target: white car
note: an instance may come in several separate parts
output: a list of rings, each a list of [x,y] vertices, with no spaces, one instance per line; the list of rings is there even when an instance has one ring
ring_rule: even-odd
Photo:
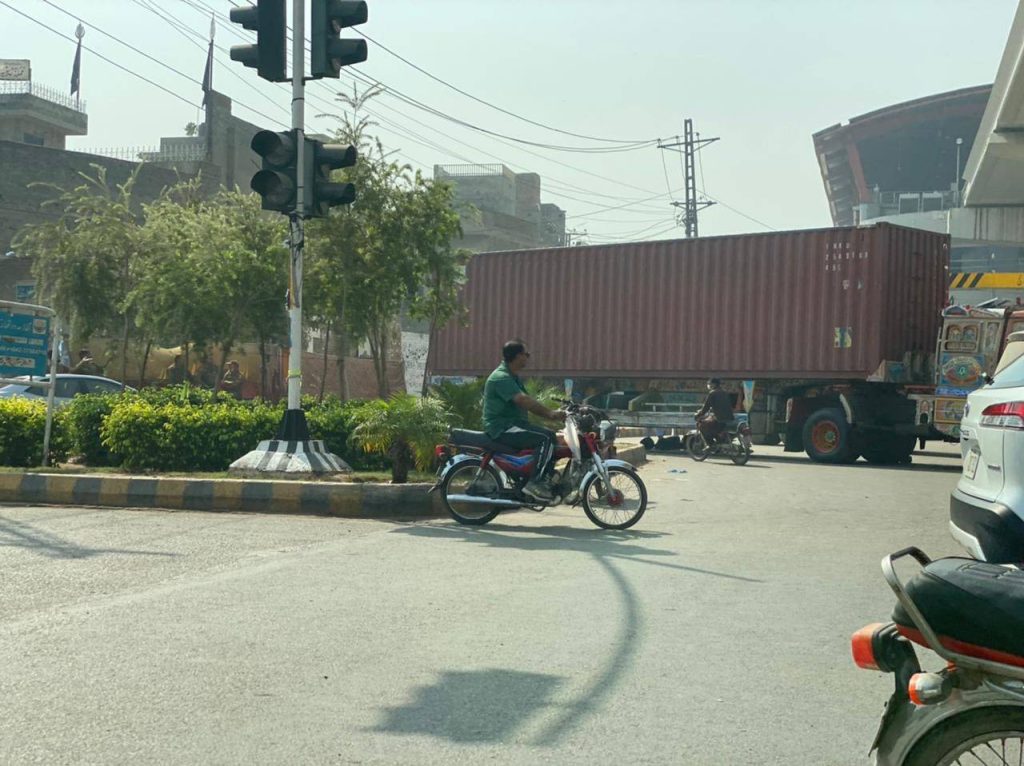
[[[122,391],[122,384],[106,377],[74,374],[56,374],[55,405],[60,406],[68,404],[75,395],[90,393],[118,393]],[[20,377],[16,379],[23,382],[7,384],[0,388],[0,398],[25,398],[45,400],[48,395],[47,388],[39,384],[49,380],[49,375],[36,378]],[[135,391],[130,387],[126,388],[130,391]]]
[[[976,558],[993,563],[1024,563],[1024,332],[1015,332],[1009,336],[1006,347],[989,384],[969,394],[961,425],[962,474],[950,502],[950,529],[952,536]]]

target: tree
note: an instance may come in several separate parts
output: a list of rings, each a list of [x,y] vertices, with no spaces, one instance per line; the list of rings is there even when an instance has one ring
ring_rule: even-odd
[[[451,184],[427,180],[417,173],[410,212],[410,229],[417,234],[410,242],[416,249],[422,271],[421,287],[412,299],[410,305],[410,316],[428,321],[430,338],[450,321],[463,318],[466,312],[459,300],[459,292],[465,281],[465,268],[470,256],[469,250],[454,248],[454,241],[462,236],[460,217],[453,207],[454,195]],[[422,393],[427,393],[427,371],[424,370]]]
[[[43,183],[57,195],[43,206],[59,211],[53,220],[26,226],[17,237],[16,248],[33,258],[33,271],[39,283],[39,292],[71,326],[73,337],[81,343],[96,333],[122,333],[122,382],[126,375],[128,341],[134,322],[133,307],[128,298],[135,283],[141,250],[140,218],[133,206],[133,191],[139,168],[122,184],[110,185],[105,167],[92,164],[93,174],[80,173],[81,183],[71,189]]]

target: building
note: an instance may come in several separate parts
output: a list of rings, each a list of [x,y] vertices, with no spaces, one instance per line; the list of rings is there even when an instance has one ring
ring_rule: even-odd
[[[464,232],[462,247],[474,252],[485,252],[561,245],[565,243],[565,212],[555,204],[541,202],[541,177],[534,173],[515,173],[502,164],[434,165],[434,179],[452,184]]]
[[[960,204],[958,180],[973,145],[992,89],[990,84],[951,91],[882,108],[825,129],[813,135],[814,146],[834,225],[848,226],[885,216],[946,211]]]

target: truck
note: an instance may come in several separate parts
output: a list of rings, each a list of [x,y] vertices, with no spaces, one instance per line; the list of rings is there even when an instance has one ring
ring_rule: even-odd
[[[803,452],[817,462],[842,463],[862,458],[877,464],[906,463],[917,444],[934,439],[956,441],[965,394],[983,382],[1009,332],[1024,328],[1024,313],[997,308],[949,306],[949,236],[880,222],[865,226],[475,254],[468,264],[462,300],[466,319],[437,331],[431,339],[427,365],[431,380],[484,376],[499,363],[502,343],[515,336],[526,340],[532,352],[530,374],[609,408],[620,425],[667,428],[691,426],[708,378],[721,378],[747,416],[756,442]]]

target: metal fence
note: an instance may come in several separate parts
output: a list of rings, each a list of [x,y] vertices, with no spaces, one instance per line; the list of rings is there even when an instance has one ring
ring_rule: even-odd
[[[175,145],[161,148],[153,147],[120,147],[75,149],[82,152],[110,158],[135,162],[150,162],[157,163],[180,162],[200,162],[205,160],[207,156],[206,146],[201,145]]]
[[[86,113],[86,102],[55,88],[30,81],[0,81],[0,101],[4,100],[3,96],[10,95],[30,94],[59,105],[82,113]]]
[[[463,164],[461,165],[450,165],[436,166],[437,171],[444,176],[451,177],[494,176],[504,176],[507,170],[503,164]]]

